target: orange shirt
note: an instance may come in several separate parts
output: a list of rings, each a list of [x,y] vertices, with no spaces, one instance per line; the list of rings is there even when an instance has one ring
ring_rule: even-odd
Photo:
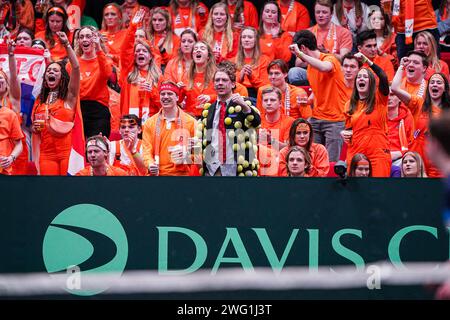
[[[246,75],[244,76],[244,80],[240,82],[240,71],[243,69],[237,69],[236,76],[236,81],[242,84],[248,88],[254,87],[252,88],[258,88],[265,85],[269,82],[267,70],[267,67],[271,60],[265,55],[261,55],[257,63],[253,65],[252,64],[252,58],[244,58],[244,64],[248,64],[252,66],[252,77],[251,78]],[[232,61],[236,63],[237,57]]]
[[[288,142],[289,138],[289,133],[291,126],[295,119],[284,114],[280,112],[280,116],[279,120],[273,123],[267,121],[266,117],[264,116],[261,117],[261,128],[269,130],[271,134],[271,137],[275,139],[284,143]]]
[[[244,10],[241,14],[240,22],[243,22],[244,26],[250,26],[256,28],[254,29],[258,29],[259,24],[258,19],[258,12],[256,8],[252,2],[248,1],[244,1],[243,6],[244,6]],[[232,18],[232,21],[234,21],[234,15],[236,7],[236,5],[228,5],[229,12]]]
[[[155,156],[159,156],[159,175],[164,176],[187,176],[190,172],[190,164],[176,164],[172,161],[169,148],[177,145],[188,146],[188,139],[194,135],[196,120],[192,117],[184,112],[179,108],[179,113],[178,118],[168,124],[164,118],[161,111],[153,116],[144,124],[143,131],[143,157],[144,163],[147,168],[151,164],[155,163]],[[159,130],[157,127],[159,122]]]
[[[107,59],[104,53],[101,51],[97,54],[97,58],[87,60],[79,57],[80,71],[80,100],[89,100],[96,101],[107,107],[109,106],[109,94],[107,82],[112,71],[112,62]],[[70,67],[69,69],[69,75],[70,73]]]
[[[178,36],[187,28],[191,28],[198,32],[205,27],[208,18],[209,10],[207,6],[199,1],[197,9],[193,15],[193,13],[190,6],[185,8],[180,7],[178,10],[177,15],[173,12],[170,6],[165,8],[170,12],[172,23],[174,33]],[[198,9],[201,7],[205,12],[203,15],[200,14]]]
[[[175,58],[170,59],[167,64],[164,73],[164,79],[167,80],[177,83],[181,82],[186,85],[188,84],[188,68],[186,68],[186,65],[184,60],[179,61],[178,57],[173,57]]]
[[[353,87],[348,87],[345,83],[344,86],[346,97],[345,101],[349,101],[351,98],[352,92],[353,94]]]
[[[278,0],[278,4],[280,7],[282,15],[282,19],[281,26],[283,30],[289,32],[294,33],[301,30],[306,29],[310,27],[310,18],[308,10],[305,6],[300,3],[296,1],[291,1],[292,5],[285,6]]]
[[[307,70],[307,75],[311,88],[314,93],[314,105],[312,115],[315,118],[330,121],[345,121],[344,110],[345,104],[348,100],[342,71],[340,63],[337,58],[330,54],[322,54],[321,52],[319,59],[322,61],[327,61],[332,63],[333,67],[330,72],[322,72],[308,65]]]
[[[326,177],[329,171],[330,166],[329,161],[328,153],[326,149],[322,144],[312,143],[309,152],[312,161],[311,168],[309,173],[305,174],[306,177]],[[288,146],[280,150],[279,161],[279,176],[287,176],[287,169],[286,156],[288,152],[290,147]]]
[[[427,176],[433,178],[442,177],[442,173],[434,166],[430,160],[426,151],[427,138],[429,134],[429,128],[430,114],[421,111],[417,120],[414,133],[414,139],[411,148],[411,150],[419,153],[424,161],[425,166],[426,170]],[[438,106],[432,106],[431,113],[431,117],[440,117],[442,110]]]
[[[72,135],[72,131],[63,135],[53,135],[49,130],[46,124],[40,133],[40,156],[50,159],[58,159],[60,160],[68,158],[71,150]],[[48,106],[48,111],[51,115],[59,120],[66,122],[72,122],[74,118],[74,111],[65,107],[64,104],[64,100],[58,99],[52,104]],[[37,99],[34,106],[33,115],[35,118],[39,113],[43,120],[45,117],[47,104],[42,103]]]
[[[392,56],[383,56],[377,55],[373,60],[373,62],[381,68],[386,74],[389,82],[391,82],[392,81],[395,74],[394,67],[391,61]]]
[[[54,61],[59,61],[63,59],[68,56],[67,55],[66,48],[62,45],[59,39],[55,34],[53,37],[54,42],[55,40],[55,44],[52,48],[45,37],[45,31],[41,31],[41,32],[36,33],[35,38],[41,39],[46,43],[47,47],[50,51],[51,57]],[[69,32],[68,37],[70,43],[72,43],[73,32]]]
[[[160,108],[158,86],[158,84],[161,80],[161,76],[157,83],[153,83],[153,88],[151,92],[143,91],[139,90],[139,85],[128,82],[128,76],[133,70],[135,64],[134,51],[134,43],[134,36],[137,26],[131,23],[127,31],[126,36],[121,49],[121,70],[119,82],[121,89],[120,100],[121,110],[121,114],[127,114],[131,113],[136,115],[144,121],[150,116],[156,113]],[[148,78],[148,71],[144,70],[139,70],[139,77],[144,80]],[[159,64],[156,58],[156,53],[152,51],[152,54],[155,58],[151,63],[155,63],[159,69]]]
[[[437,23],[433,8],[432,1],[428,0],[414,0],[414,19],[413,32],[416,33],[428,29],[432,29],[437,28]],[[400,1],[400,8],[399,23],[395,25],[397,33],[405,33],[405,1]]]
[[[366,114],[365,108],[366,104],[365,101],[359,101],[357,105],[356,110],[352,115],[347,114],[346,128],[352,128],[353,135],[348,147],[347,158],[348,165],[356,153],[362,153],[367,156],[371,163],[372,167],[372,175],[375,177],[390,177],[391,158],[389,150],[387,115],[387,103],[388,97],[377,91],[374,109],[370,114]],[[346,103],[346,110],[348,110],[350,102]]]
[[[25,27],[31,30],[35,29],[34,28],[34,10],[33,5],[30,0],[25,0],[22,5],[21,2],[16,2],[16,16],[20,25],[20,26]]]
[[[411,100],[408,106],[407,106],[410,110],[414,118],[414,122],[416,126],[422,107],[425,100],[427,85],[427,81],[423,80],[419,83],[415,84],[407,81],[406,77],[403,77],[401,88],[406,91],[411,95]]]
[[[270,34],[265,34],[260,37],[260,41],[261,53],[269,57],[270,60],[281,59],[285,61],[285,62],[289,62],[291,58],[291,53],[289,49],[289,45],[292,44],[292,36],[287,32],[283,32],[280,36],[275,38]]]
[[[248,97],[248,91],[246,87],[241,84],[237,82],[235,84],[236,86],[234,90],[232,91],[235,93],[237,93],[244,97]]]
[[[178,53],[178,49],[180,45],[180,41],[179,37],[174,34],[172,34],[172,43],[171,48],[167,49],[164,53],[160,53],[162,64],[166,65],[169,61],[171,59],[177,55]],[[158,44],[162,37],[161,35],[155,33],[154,36],[153,40],[151,42],[155,48],[158,48]]]
[[[195,73],[194,77],[193,86],[192,88],[185,88],[186,96],[185,111],[191,115],[196,117],[200,116],[203,110],[203,106],[198,104],[197,100],[198,96],[202,95],[206,95],[210,96],[209,102],[211,103],[216,100],[217,95],[215,90],[213,81],[212,79],[207,87],[204,87],[205,84],[204,79],[204,73]],[[185,86],[189,86],[189,82]]]
[[[107,52],[113,56],[113,60],[116,66],[120,66],[120,53],[122,45],[126,35],[127,31],[126,29],[122,29],[115,33],[111,33],[104,30],[101,31],[101,34],[106,37],[107,42],[106,40],[105,44],[109,52]]]
[[[216,58],[216,63],[219,63],[224,60],[230,60],[235,58],[237,54],[238,50],[239,42],[239,32],[234,31],[232,35],[233,41],[231,46],[229,49],[228,40],[224,31],[220,32],[214,32],[212,42],[208,42],[213,52],[220,52],[219,58]],[[204,28],[199,33],[199,38],[206,41],[204,37]]]
[[[128,173],[122,169],[120,168],[108,165],[106,165],[107,169],[106,170],[106,175],[104,176],[128,176]],[[75,175],[77,176],[93,176],[92,168],[89,166],[81,170]]]
[[[14,141],[23,138],[24,136],[21,129],[19,120],[16,113],[10,109],[6,107],[2,106],[0,109],[0,156],[9,156],[14,148]]]
[[[395,41],[396,36],[395,32],[392,32],[390,36],[386,37],[382,45],[378,47],[382,55],[385,54],[390,55],[392,60],[393,58],[395,62],[396,60],[397,62],[397,47]],[[396,70],[398,66],[398,61],[395,66],[394,66]]]
[[[351,145],[360,144],[363,139],[367,143],[367,147],[374,147],[373,145],[375,141],[370,140],[371,136],[379,135],[387,138],[382,142],[382,146],[388,149],[387,132],[388,134],[387,117],[387,98],[389,97],[383,95],[377,91],[377,92],[374,110],[370,114],[366,114],[365,108],[366,104],[365,101],[359,101],[355,112],[351,115],[346,114],[347,117],[346,122],[346,128],[352,128],[353,132],[352,141]],[[349,109],[350,101],[348,101],[345,107],[345,111]]]
[[[330,53],[336,54],[340,54],[340,49],[345,48],[351,51],[353,46],[353,40],[351,32],[347,29],[340,26],[337,26],[330,22],[330,28],[327,30],[323,30],[318,27],[318,25],[315,25],[309,28],[308,29],[316,36],[317,42],[318,47],[324,46],[326,50]]]
[[[306,91],[302,88],[293,85],[287,84],[287,90],[289,90],[289,101],[286,100],[287,95],[285,90],[282,90],[282,101],[281,99],[282,108],[281,106],[282,113],[288,115],[294,119],[301,118],[307,119],[311,117],[312,111],[310,105],[303,103],[297,104],[297,98],[304,100],[308,98]],[[262,104],[262,91],[267,88],[271,86],[270,84],[262,87],[258,90],[256,106],[261,112],[261,114],[265,114],[264,108]]]

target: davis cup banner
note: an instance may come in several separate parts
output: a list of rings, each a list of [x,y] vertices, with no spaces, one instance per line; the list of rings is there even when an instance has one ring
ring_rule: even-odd
[[[18,77],[21,84],[22,97],[21,102],[21,111],[25,117],[25,123],[28,128],[31,124],[31,113],[35,99],[40,94],[44,72],[46,67],[43,55],[43,50],[24,47],[16,47],[15,51],[15,55],[17,66]],[[0,47],[0,66],[8,75],[9,73],[7,47],[4,43]]]
[[[0,238],[0,298],[7,288],[2,281],[3,274],[40,273],[44,282],[62,277],[60,291],[73,298],[93,297],[103,299],[124,286],[127,273],[138,270],[152,273],[151,289],[158,285],[162,291],[144,294],[135,291],[126,298],[188,299],[431,299],[434,293],[427,289],[426,282],[409,282],[402,285],[393,285],[376,276],[386,262],[393,270],[408,272],[409,263],[429,262],[432,266],[424,275],[431,276],[448,267],[450,234],[442,221],[442,182],[434,179],[349,179],[345,185],[336,179],[255,178],[251,179],[226,178],[158,177],[0,177],[3,203],[1,209]],[[189,286],[197,286],[201,281],[183,281],[189,277],[208,276],[208,285],[224,284],[220,279],[231,270],[244,280],[259,274],[262,267],[266,271],[263,282],[273,281],[273,276],[290,275],[285,287],[274,290],[194,291],[184,290]],[[291,271],[293,267],[304,267],[313,275],[325,267],[332,284],[346,278],[339,267],[346,267],[355,279],[358,270],[364,270],[359,287],[338,286],[325,290],[315,290],[302,283],[294,288],[288,285],[297,274]],[[87,276],[115,271],[113,283],[103,282],[93,290],[88,286]],[[164,290],[179,283],[183,290],[171,293]],[[30,286],[23,294],[37,291],[36,287]],[[27,283],[13,288],[20,289],[29,285],[31,280],[27,278]],[[145,277],[131,289],[149,279]]]

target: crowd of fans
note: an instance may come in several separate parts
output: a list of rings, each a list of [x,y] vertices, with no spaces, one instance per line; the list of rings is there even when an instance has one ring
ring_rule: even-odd
[[[0,55],[4,54],[0,76],[0,175],[38,174],[43,175],[66,175],[69,170],[75,135],[81,133],[85,146],[85,167],[78,175],[192,175],[284,176],[325,177],[333,175],[333,165],[340,160],[347,161],[349,177],[441,177],[442,173],[433,163],[426,152],[429,135],[429,121],[450,109],[449,68],[441,55],[446,50],[450,28],[450,1],[444,0],[435,12],[430,0],[380,0],[378,5],[369,6],[359,0],[315,0],[312,18],[301,1],[287,0],[267,1],[261,6],[260,15],[252,2],[240,0],[221,0],[209,8],[198,0],[171,0],[167,7],[147,7],[134,0],[125,0],[123,4],[109,3],[103,9],[101,26],[83,13],[86,0],[39,0],[33,5],[30,0],[0,0]],[[42,82],[42,89],[36,96],[32,111],[26,114],[22,105],[25,93],[17,71],[18,49],[43,57],[45,71],[36,83]]]

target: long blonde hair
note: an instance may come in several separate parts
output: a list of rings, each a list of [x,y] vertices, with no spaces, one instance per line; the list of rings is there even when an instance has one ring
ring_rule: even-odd
[[[161,78],[161,73],[160,68],[156,66],[153,54],[152,53],[150,45],[146,42],[139,40],[135,41],[134,50],[135,52],[137,45],[141,44],[142,45],[146,48],[152,57],[147,68],[148,73],[147,78],[147,80],[151,80],[153,86],[157,86],[160,76]],[[130,72],[127,78],[128,83],[135,84],[138,82],[139,76],[139,69],[137,66],[135,61],[134,63],[133,70]]]
[[[153,10],[151,15],[151,19],[152,21],[154,15],[157,14],[161,14],[164,18],[166,21],[166,26],[165,30],[167,34],[163,43],[163,47],[170,55],[173,51],[173,37],[172,24],[171,17],[169,13],[166,9],[160,8],[158,7]],[[154,31],[152,22],[150,22],[149,30],[148,34],[150,42],[154,44],[156,48],[157,44],[158,43],[154,43],[155,36],[154,38],[155,31]]]
[[[216,8],[222,7],[225,11],[227,18],[225,29],[225,37],[227,45],[227,52],[231,52],[233,48],[233,33],[232,26],[231,17],[229,13],[228,7],[225,3],[219,2],[212,6],[210,11],[203,35],[202,39],[206,41],[211,47],[214,45],[214,34],[213,17],[213,13]]]
[[[440,62],[439,58],[437,55],[437,45],[435,40],[433,36],[430,32],[426,31],[423,31],[418,33],[414,40],[414,45],[415,47],[419,37],[423,37],[427,43],[430,49],[430,53],[427,57],[428,62],[429,66],[433,68],[437,72],[441,72],[442,70],[442,66]]]
[[[5,92],[3,96],[0,96],[0,106],[5,106],[4,103],[5,98],[8,99],[9,99],[10,89],[10,84],[9,77],[4,70],[0,69],[0,74],[5,80],[6,84],[6,88]]]
[[[252,58],[252,65],[257,65],[261,56],[260,41],[260,37],[259,32],[255,28],[251,27],[248,26],[243,28],[240,35],[239,42],[238,52],[237,56],[236,65],[238,69],[242,69],[245,63],[244,62],[245,58],[244,49],[242,45],[242,35],[245,30],[249,30],[253,32],[255,36],[255,45]]]
[[[217,67],[215,62],[215,58],[212,50],[210,46],[206,41],[202,40],[195,42],[194,46],[194,48],[197,43],[202,43],[206,45],[207,46],[208,54],[208,60],[206,63],[206,67],[203,84],[203,89],[207,88],[210,84],[213,79],[215,71],[216,71]],[[193,61],[190,66],[188,74],[188,89],[192,89],[194,86],[195,69],[196,67],[195,61]]]
[[[403,163],[404,159],[408,156],[410,156],[415,159],[417,166],[417,173],[416,177],[420,177],[424,178],[427,177],[425,169],[424,161],[423,160],[419,153],[412,151],[408,151],[403,155],[401,163],[401,177],[405,177],[405,175],[403,167]]]
[[[74,50],[77,55],[78,56],[82,56],[83,52],[81,47],[79,44],[79,35],[82,30],[86,29],[90,30],[93,34],[96,34],[100,41],[100,45],[102,50],[104,53],[108,53],[108,51],[105,45],[103,38],[97,29],[93,26],[82,26],[74,35]],[[95,47],[94,50],[95,52]]]

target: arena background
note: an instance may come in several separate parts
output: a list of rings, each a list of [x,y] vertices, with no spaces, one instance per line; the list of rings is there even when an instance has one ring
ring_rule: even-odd
[[[108,0],[87,0],[87,5],[85,9],[85,14],[94,18],[100,26],[101,20],[101,14],[103,6],[108,3],[112,2],[116,2],[121,4],[125,1],[122,0],[114,1]],[[163,5],[168,5],[169,0],[139,0],[140,4],[152,6]],[[314,20],[313,9],[314,0],[303,0],[302,1],[298,1],[308,7],[312,20]],[[219,1],[215,0],[203,0],[202,2],[206,4],[209,8],[215,3]],[[265,1],[251,0],[259,10]],[[364,2],[369,5],[375,4],[379,4],[379,0],[365,0]],[[433,0],[433,4],[436,9],[441,1],[438,0]]]

